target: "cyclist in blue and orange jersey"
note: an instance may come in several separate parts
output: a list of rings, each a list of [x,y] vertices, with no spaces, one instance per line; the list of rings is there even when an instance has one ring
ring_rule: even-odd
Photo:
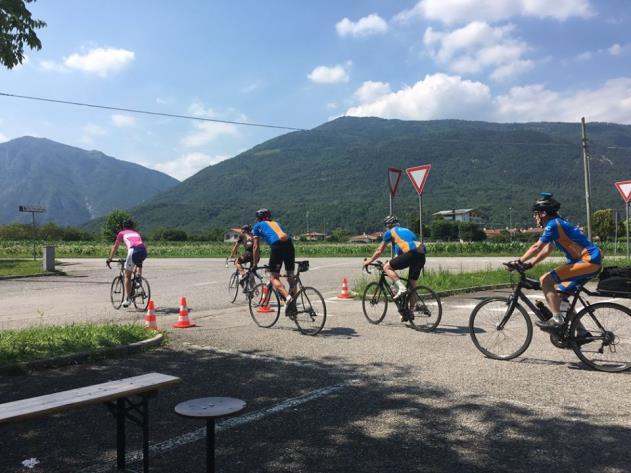
[[[394,298],[397,299],[408,290],[394,270],[400,270],[405,268],[409,268],[409,280],[410,288],[414,288],[424,266],[425,262],[425,247],[423,243],[418,241],[416,235],[410,230],[400,226],[398,218],[390,214],[383,220],[387,230],[384,235],[381,243],[372,256],[362,264],[366,267],[378,258],[385,250],[389,243],[393,243],[394,251],[396,256],[384,266],[384,271],[397,285],[398,291]]]
[[[538,226],[543,227],[544,231],[538,241],[534,244],[519,258],[518,262],[528,269],[543,260],[553,251],[555,247],[564,253],[568,262],[543,275],[540,279],[541,286],[552,313],[554,317],[544,322],[536,321],[537,325],[543,328],[553,328],[563,324],[565,315],[560,307],[562,299],[557,292],[557,288],[563,294],[571,294],[579,283],[585,282],[598,274],[602,266],[603,255],[600,249],[586,237],[578,227],[571,224],[558,214],[561,204],[553,198],[551,193],[541,193],[541,197],[536,201],[532,208],[534,218]]]
[[[256,265],[260,259],[260,238],[262,237],[270,247],[271,251],[269,262],[270,272],[270,281],[274,287],[286,301],[286,312],[293,312],[295,304],[291,304],[292,300],[291,296],[295,288],[294,280],[295,258],[295,252],[293,242],[291,237],[283,228],[279,223],[271,219],[271,212],[267,209],[260,209],[256,212],[257,222],[252,229],[254,265]],[[290,287],[290,292],[287,291],[280,279],[281,266],[284,264],[287,274]]]

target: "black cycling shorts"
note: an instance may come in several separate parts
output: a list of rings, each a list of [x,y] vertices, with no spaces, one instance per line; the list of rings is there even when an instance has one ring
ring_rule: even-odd
[[[287,241],[279,241],[270,246],[271,252],[269,262],[270,271],[273,273],[280,273],[283,263],[287,272],[293,272],[295,267],[295,252],[292,240]]]
[[[143,246],[138,246],[140,247],[135,247],[133,248],[132,259],[133,263],[137,266],[142,268],[143,261],[145,260],[147,256],[147,252],[145,247]]]
[[[253,259],[253,254],[251,251],[247,251],[241,255],[237,260],[240,264],[252,263]]]
[[[392,259],[389,263],[392,269],[396,270],[400,270],[405,268],[409,268],[409,274],[408,276],[409,280],[418,280],[422,269],[425,263],[425,255],[414,251],[409,251],[398,256]]]

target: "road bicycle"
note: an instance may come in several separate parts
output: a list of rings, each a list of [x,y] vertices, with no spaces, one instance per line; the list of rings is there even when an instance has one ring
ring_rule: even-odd
[[[442,305],[440,297],[429,287],[421,285],[417,285],[413,288],[405,278],[401,278],[407,285],[408,291],[395,300],[394,297],[398,290],[397,285],[389,280],[384,270],[384,263],[378,260],[368,265],[376,268],[379,272],[379,278],[377,282],[372,282],[367,285],[362,296],[362,306],[363,312],[368,322],[375,325],[381,323],[386,315],[389,301],[394,302],[403,321],[407,321],[415,330],[429,332],[435,330],[439,325],[442,315]],[[367,273],[372,274],[368,267],[364,267]]]
[[[324,328],[327,313],[325,301],[319,291],[312,287],[303,286],[299,273],[309,271],[309,261],[295,261],[297,271],[293,277],[294,289],[294,295],[286,313],[302,334],[315,336]],[[275,325],[279,318],[281,309],[281,297],[270,281],[257,284],[252,291],[252,295],[249,300],[249,309],[251,317],[259,327],[269,328]],[[258,269],[270,270],[268,266],[263,266]]]
[[[244,277],[242,279],[238,269],[236,267],[234,272],[230,275],[227,288],[228,294],[228,299],[233,303],[237,300],[240,289],[248,302],[252,294],[252,292],[257,283],[263,281],[263,277],[257,273],[257,268],[251,265],[246,270]],[[234,258],[230,260],[226,259],[226,265],[230,262],[235,262]]]
[[[585,296],[604,296],[597,291],[593,292],[585,288],[584,284],[578,284],[570,299],[566,318],[563,324],[557,328],[547,329],[552,344],[558,348],[571,348],[581,361],[593,369],[610,372],[624,371],[631,367],[631,310],[620,304],[609,302],[590,303]],[[516,286],[511,276],[513,293],[508,297],[491,297],[479,303],[472,311],[469,321],[470,336],[476,348],[489,358],[500,360],[510,360],[524,353],[531,343],[533,332],[532,322],[524,305],[541,321],[549,319],[552,315],[549,309],[540,301],[534,303],[524,294],[523,289],[542,290],[539,281],[526,276],[524,265],[513,262],[504,264],[508,270],[519,274],[519,281]],[[578,301],[583,307],[576,311]]]
[[[146,310],[149,303],[151,293],[148,281],[136,273],[137,266],[132,273],[131,282],[131,292],[130,297],[135,308],[141,310]],[[118,310],[122,306],[125,297],[124,272],[125,259],[111,260],[119,265],[119,275],[114,278],[111,285],[110,296],[111,302],[113,307]],[[111,269],[110,262],[106,262],[107,267]]]

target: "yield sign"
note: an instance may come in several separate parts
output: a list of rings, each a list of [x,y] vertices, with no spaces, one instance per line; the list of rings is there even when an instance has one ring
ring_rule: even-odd
[[[402,172],[402,170],[397,168],[388,168],[388,183],[390,191],[390,194],[393,198],[396,192]]]
[[[615,186],[625,202],[628,203],[631,199],[631,181],[620,181],[622,182],[617,182],[616,181]]]
[[[427,164],[405,169],[405,170],[418,194],[422,194],[424,186],[431,168],[431,164]]]

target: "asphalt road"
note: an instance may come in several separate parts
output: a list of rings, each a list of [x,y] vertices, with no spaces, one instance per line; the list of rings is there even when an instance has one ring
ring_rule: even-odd
[[[628,373],[610,374],[587,370],[570,351],[553,348],[544,333],[536,330],[532,345],[523,356],[507,363],[486,359],[474,348],[467,331],[468,316],[475,304],[491,292],[445,298],[443,319],[436,333],[419,333],[400,323],[392,308],[381,326],[369,325],[363,317],[360,302],[327,301],[328,315],[326,327],[318,337],[302,336],[284,316],[273,329],[256,328],[244,306],[222,303],[223,285],[215,289],[206,287],[191,293],[192,318],[198,327],[179,330],[169,329],[178,315],[159,313],[158,325],[169,330],[170,346],[132,357],[0,378],[0,403],[153,371],[180,376],[183,382],[160,393],[151,403],[152,471],[157,472],[204,472],[204,444],[200,430],[204,424],[177,416],[172,409],[180,401],[207,396],[229,396],[245,400],[249,405],[239,416],[219,423],[217,439],[217,470],[225,472],[453,472],[509,471],[514,472],[630,472],[631,404]],[[115,454],[114,420],[104,408],[97,406],[57,416],[2,426],[0,466],[1,472],[108,472]],[[226,274],[219,261],[192,261],[189,275],[169,276],[177,260],[157,261],[150,274],[160,292],[178,298],[180,284],[190,286],[196,275]],[[303,279],[333,297],[337,292],[340,278],[358,276],[357,260],[322,259]],[[11,298],[45,282],[33,280],[12,286]],[[140,448],[136,429],[130,427],[129,443],[132,450]],[[86,281],[103,271],[95,264],[85,268]],[[105,285],[92,284],[85,292],[102,293]],[[38,461],[32,469],[22,467],[23,460]]]

